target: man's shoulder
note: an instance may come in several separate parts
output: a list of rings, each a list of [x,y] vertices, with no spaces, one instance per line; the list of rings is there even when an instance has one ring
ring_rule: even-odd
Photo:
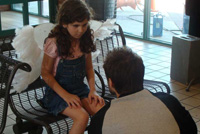
[[[188,133],[195,134],[197,132],[197,128],[195,123],[190,114],[180,102],[177,98],[169,94],[163,93],[153,93],[153,95],[161,100],[168,108],[169,109],[176,120],[178,124],[181,131],[181,133]]]
[[[156,93],[152,93],[152,95],[153,95],[159,99],[163,102],[175,102],[179,104],[180,104],[179,100],[175,97],[174,96],[167,93],[162,92],[158,92]]]

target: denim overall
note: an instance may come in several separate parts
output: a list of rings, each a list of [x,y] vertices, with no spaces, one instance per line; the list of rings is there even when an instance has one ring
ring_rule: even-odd
[[[58,64],[55,78],[58,83],[69,93],[77,95],[80,99],[87,98],[89,93],[89,89],[87,85],[83,82],[84,77],[86,76],[85,59],[85,55],[84,55],[78,59],[72,60],[61,59]],[[46,86],[45,95],[43,99],[42,100],[44,106],[48,109],[49,113],[56,115],[63,111],[64,109],[68,107],[68,104],[56,93],[48,86]]]

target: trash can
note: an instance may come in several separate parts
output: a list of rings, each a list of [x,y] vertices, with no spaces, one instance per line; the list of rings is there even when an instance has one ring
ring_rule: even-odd
[[[162,14],[159,14],[159,13],[153,16],[153,37],[157,37],[162,36],[163,32],[163,18]]]
[[[172,43],[172,47],[171,66],[171,71],[170,73],[171,79],[175,80],[183,84],[189,85],[187,84],[189,84],[191,80],[196,79],[200,77],[200,38],[185,34],[181,34],[183,35],[178,35],[173,37]]]
[[[86,0],[86,3],[91,7],[92,7],[95,13],[94,18],[96,20],[103,20],[105,21],[107,19],[111,19],[116,17],[116,0]]]
[[[183,28],[182,33],[184,34],[188,34],[189,32],[189,19],[190,17],[185,14],[183,16]]]

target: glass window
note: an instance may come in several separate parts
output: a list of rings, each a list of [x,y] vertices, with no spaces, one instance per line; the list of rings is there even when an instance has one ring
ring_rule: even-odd
[[[143,33],[144,17],[144,0],[126,0],[128,1],[122,0],[117,0],[117,23],[121,25],[125,33],[130,35],[137,36],[138,36],[142,37]]]
[[[42,16],[50,17],[49,16],[49,0],[43,0],[42,3]]]
[[[24,5],[20,3],[18,4],[13,4],[13,9],[17,10],[18,11],[22,11],[22,5]]]
[[[38,14],[38,2],[36,1],[32,2],[29,2],[28,5],[29,13],[36,14]]]
[[[189,16],[185,16],[185,0],[150,0],[152,1],[146,0],[117,0],[117,16],[116,14],[117,23],[121,25],[125,33],[131,36],[136,37],[142,38],[146,40],[151,40],[160,42],[164,42],[168,44],[172,44],[172,37],[175,35],[182,34],[186,34],[188,33],[189,25]]]
[[[177,1],[171,0],[151,0],[151,18],[150,35],[150,39],[154,39],[168,42],[172,43],[172,38],[174,35],[178,35],[184,33],[188,33],[189,21],[189,17],[185,15],[185,9],[184,11],[185,5],[185,0],[175,0]]]
[[[28,5],[29,13],[32,14],[45,17],[49,17],[49,0],[41,0],[43,1],[38,1],[28,2]],[[13,4],[12,8],[14,9],[12,10],[21,11],[22,11],[22,5],[24,4],[19,3],[21,4]]]
[[[15,28],[23,27],[23,16],[22,14],[18,12],[8,11],[1,11],[1,29],[4,30],[17,29]]]

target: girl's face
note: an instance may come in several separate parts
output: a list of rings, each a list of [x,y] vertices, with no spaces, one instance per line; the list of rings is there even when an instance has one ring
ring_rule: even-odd
[[[88,27],[88,20],[86,19],[81,22],[77,22],[77,21],[73,23],[68,24],[64,24],[63,27],[66,28],[71,36],[76,39],[80,39],[82,36],[86,31]]]

